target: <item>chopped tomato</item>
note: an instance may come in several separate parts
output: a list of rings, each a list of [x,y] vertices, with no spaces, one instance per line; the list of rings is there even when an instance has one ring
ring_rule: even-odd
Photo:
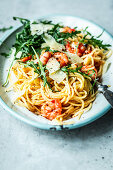
[[[47,102],[43,104],[41,108],[41,112],[42,116],[43,116],[48,119],[51,120],[55,119],[57,116],[61,115],[62,109],[61,103],[59,99],[54,99],[52,100]]]
[[[85,51],[86,49],[86,48],[81,42],[78,46],[77,55],[81,57]]]
[[[27,62],[25,61],[31,60],[32,56],[30,54],[30,56],[22,58],[21,61],[23,62]]]
[[[75,51],[76,50],[72,49],[69,42],[67,42],[66,47],[66,48],[70,53],[74,53]]]
[[[75,29],[71,29],[72,32],[75,32]]]
[[[75,32],[75,29],[73,29],[69,28],[67,32],[70,33]]]
[[[94,80],[97,76],[97,71],[95,67],[96,66],[86,65],[82,67],[81,70],[83,72],[86,74],[87,74]]]
[[[71,29],[70,27],[65,27],[60,29],[62,30],[60,32],[66,33],[70,33],[75,32],[75,29]]]

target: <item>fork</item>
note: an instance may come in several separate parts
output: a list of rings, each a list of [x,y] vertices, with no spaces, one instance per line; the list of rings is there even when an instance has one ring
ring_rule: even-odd
[[[102,93],[107,100],[113,109],[113,92],[107,89],[110,87],[107,85],[103,85],[97,81],[96,85],[98,89],[99,92]]]

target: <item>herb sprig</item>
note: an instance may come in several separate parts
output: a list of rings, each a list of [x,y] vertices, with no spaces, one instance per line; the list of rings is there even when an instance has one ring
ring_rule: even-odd
[[[13,28],[13,26],[8,27],[6,28],[7,27],[0,28],[0,32],[4,32]]]
[[[91,79],[92,84],[93,82],[91,90],[92,91],[96,83],[96,75],[95,70],[92,70],[92,74],[88,75],[90,74],[86,73],[88,74],[81,72],[81,68],[84,66],[77,67],[76,69],[70,69],[70,65],[71,67],[70,63],[68,66],[65,66],[61,68],[62,71],[67,73],[68,76],[69,74],[69,72],[74,73],[78,73],[82,75],[87,78],[90,78]],[[92,79],[91,78],[94,74],[95,75],[95,79],[94,80]]]
[[[49,87],[50,86],[47,80],[46,75],[46,71],[45,73],[46,68],[47,67],[43,66],[39,58],[39,54],[40,55],[42,50],[44,50],[41,48],[41,44],[45,42],[43,38],[43,33],[40,35],[34,34],[36,35],[32,35],[31,32],[30,24],[31,24],[30,20],[18,17],[13,17],[14,20],[19,20],[23,25],[22,31],[16,34],[16,41],[14,45],[12,46],[16,48],[16,51],[14,60],[16,60],[16,55],[20,50],[22,53],[22,54],[18,60],[25,57],[29,55],[31,55],[33,56],[35,52],[35,54],[38,60],[38,64],[35,64],[31,61],[26,61],[28,62],[22,64],[26,64],[24,65],[29,66],[33,67],[36,73],[42,78],[44,82],[44,87],[47,83]],[[57,42],[65,45],[67,43],[67,39],[70,37],[77,36],[78,33],[79,35],[82,31],[77,30],[77,26],[75,29],[75,33],[73,30],[72,33],[66,33],[60,32],[60,28],[63,28],[64,26],[60,24],[53,24],[51,21],[43,20],[38,22],[36,21],[32,22],[36,24],[38,23],[49,24],[51,24],[55,26],[50,30],[47,31],[47,33],[53,37]],[[98,39],[102,34],[102,33],[98,36],[96,38],[89,32],[87,30],[88,27],[86,27],[83,31],[84,35],[82,39],[81,39],[76,47],[77,48],[80,43],[86,44],[90,44],[94,46],[94,47],[98,47],[101,49],[107,50],[110,45],[111,44],[104,44],[103,41]],[[87,76],[91,78],[91,75],[86,74],[80,71],[81,67],[79,67],[75,69],[70,69],[68,64],[68,66],[63,67],[60,69],[68,74],[70,72],[74,73],[75,72],[79,73],[84,76],[87,77]],[[55,52],[50,49],[50,47],[48,47],[44,48],[45,51],[49,51],[53,53]],[[1,54],[7,57],[8,55],[9,54],[3,53]],[[11,65],[8,74],[9,77],[9,73],[12,66],[12,63]],[[5,27],[4,29],[0,29],[3,31],[7,30],[6,29]],[[5,84],[6,85],[8,81],[8,76]],[[11,27],[10,28],[11,30]],[[76,51],[77,53],[77,50]]]
[[[26,24],[27,23],[31,21],[29,20],[24,18],[18,17],[13,17],[13,20],[19,20],[22,24]]]
[[[71,67],[70,63],[68,66],[65,66],[61,68],[62,71],[67,73],[68,76],[70,71],[72,73],[73,73],[77,72],[75,73],[79,73],[84,76],[89,77],[91,77],[89,75],[84,73],[80,71],[82,67],[83,66],[78,67],[75,69],[70,69],[70,65]]]
[[[38,74],[39,76],[37,77],[40,77],[41,73],[39,68],[38,70],[38,64],[36,64],[32,61],[28,61],[25,63],[19,63],[22,64],[26,67],[30,67],[34,68],[34,72]]]
[[[54,24],[54,28],[52,30],[48,31],[48,35],[49,33],[53,38],[54,36],[54,38],[57,42],[65,45],[67,42],[66,40],[70,37],[71,39],[74,35],[75,36],[80,33],[81,33],[81,31],[77,31],[77,29],[74,33],[72,30],[72,33],[64,33],[59,31],[59,29],[63,27],[64,26],[62,26],[58,24],[56,24],[55,26]]]
[[[30,67],[34,68],[34,72],[35,72],[39,75],[36,77],[41,77],[44,82],[44,86],[45,88],[46,84],[48,85],[51,90],[51,88],[49,82],[47,81],[46,74],[45,69],[46,71],[46,67],[42,65],[42,63],[39,58],[39,56],[34,48],[32,46],[33,51],[36,56],[36,57],[38,60],[37,64],[36,64],[32,61],[28,61],[25,63],[24,63],[20,61],[20,64],[22,64],[26,67]]]
[[[103,40],[99,40],[98,37],[99,39],[102,35],[104,31],[102,31],[102,33],[95,38],[92,34],[88,31],[87,30],[88,27],[86,27],[84,31],[83,29],[84,34],[86,31],[86,33],[83,37],[79,42],[80,43],[86,44],[90,44],[94,46],[95,47],[99,47],[101,49],[108,50],[108,47],[112,46],[109,44],[105,44],[104,45]]]
[[[8,82],[9,75],[14,62],[15,58],[15,53],[14,55],[11,62],[8,72],[5,83],[2,85],[3,87],[7,86]],[[14,52],[12,50],[11,48],[10,54]]]
[[[45,69],[45,68],[39,58],[38,54],[37,54],[35,49],[34,48],[33,46],[32,48],[35,54],[37,59],[38,59],[38,63],[40,70],[40,76],[43,80],[44,82],[44,86],[45,88],[46,84],[50,87],[49,81],[48,83],[46,76]]]
[[[1,55],[5,57],[8,58],[10,54],[8,53],[3,52],[1,53],[0,54]]]
[[[17,20],[18,19],[24,26],[24,27],[21,32],[17,33],[16,37],[16,41],[14,45],[14,46],[16,49],[16,51],[22,51],[22,57],[25,57],[29,55],[27,54],[33,55],[32,45],[35,49],[37,49],[38,50],[41,46],[42,43],[44,43],[43,36],[41,35],[36,35],[38,34],[32,35],[31,36],[30,24],[30,20],[17,17],[13,17],[13,19]]]

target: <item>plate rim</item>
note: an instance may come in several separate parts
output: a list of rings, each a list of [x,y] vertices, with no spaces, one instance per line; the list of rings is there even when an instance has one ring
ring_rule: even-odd
[[[65,129],[69,130],[70,129],[74,129],[85,126],[86,125],[93,122],[94,121],[100,118],[101,117],[111,109],[111,107],[109,103],[107,105],[102,111],[97,114],[90,117],[79,122],[73,124],[61,125],[56,125],[48,124],[37,122],[23,115],[19,115],[16,111],[12,110],[4,101],[0,95],[0,105],[8,112],[13,116],[18,119],[24,122],[25,123],[30,125],[34,127],[46,130],[61,130]],[[49,15],[43,16],[39,16],[38,19],[51,17],[60,16],[69,17],[78,18],[93,24],[97,26],[102,29],[104,29],[104,30],[113,40],[113,37],[108,31],[98,24],[94,22],[91,20],[86,19],[79,16],[74,15],[62,14],[51,14]],[[17,24],[17,25],[13,27],[13,29],[7,31],[0,39],[0,47],[4,41],[15,31],[21,27],[22,25]]]

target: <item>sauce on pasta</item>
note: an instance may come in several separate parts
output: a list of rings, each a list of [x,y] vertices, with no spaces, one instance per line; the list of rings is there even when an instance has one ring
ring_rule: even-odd
[[[16,41],[12,50],[14,54],[13,65],[11,68],[9,76],[9,81],[10,87],[7,89],[13,88],[14,91],[21,94],[16,98],[15,103],[20,106],[25,107],[32,112],[38,115],[40,115],[50,120],[57,120],[61,122],[68,119],[78,116],[79,119],[83,113],[91,109],[93,101],[95,100],[97,91],[96,90],[95,85],[97,78],[101,79],[104,64],[106,60],[109,56],[109,44],[104,44],[99,38],[95,38],[86,30],[89,28],[84,29],[72,28],[58,24],[54,24],[50,21],[46,21],[34,22],[32,23],[28,20],[20,19],[24,26],[21,32],[16,35]]]

